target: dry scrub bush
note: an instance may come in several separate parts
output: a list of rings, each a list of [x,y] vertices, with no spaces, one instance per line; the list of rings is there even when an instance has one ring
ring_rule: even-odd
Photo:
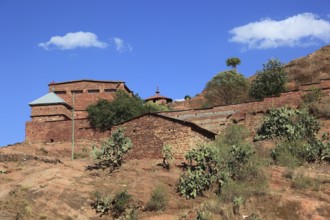
[[[146,205],[145,209],[148,211],[165,211],[168,203],[168,195],[166,189],[163,187],[157,187],[152,193],[150,199]]]

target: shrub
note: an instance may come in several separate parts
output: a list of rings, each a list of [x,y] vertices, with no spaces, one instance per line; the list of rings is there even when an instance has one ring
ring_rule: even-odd
[[[221,189],[221,193],[218,195],[220,200],[223,202],[228,203],[232,202],[235,197],[239,197],[241,196],[245,198],[248,198],[252,196],[257,196],[264,195],[268,190],[268,180],[266,174],[263,172],[259,172],[257,176],[254,176],[254,177],[247,180],[236,180],[230,179],[223,185]]]
[[[291,109],[285,107],[274,109],[270,110],[268,114],[263,122],[262,126],[257,130],[257,135],[254,140],[258,140],[270,138],[274,139],[276,137],[284,138],[290,141],[299,140],[305,138],[311,140],[315,139],[317,133],[320,129],[320,125],[318,121],[311,115],[305,110]]]
[[[101,193],[97,192],[95,192],[94,196],[96,197],[96,201],[91,204],[92,208],[96,210],[97,213],[101,213],[101,215],[105,214],[109,214],[111,204],[112,200],[111,197],[107,196],[102,196]]]
[[[298,190],[310,188],[312,187],[314,182],[311,178],[306,176],[302,173],[298,173],[292,180],[292,182],[291,187],[295,189],[300,189]]]
[[[321,139],[315,138],[309,141],[304,140],[294,141],[289,141],[287,140],[279,143],[271,152],[271,156],[274,162],[277,164],[293,168],[300,165],[304,162],[308,162],[310,163],[323,160],[323,161],[330,162],[330,142],[324,142],[327,140],[324,138]]]
[[[40,153],[43,155],[47,155],[48,153],[48,152],[44,147],[40,147],[42,148],[39,148]]]
[[[259,71],[258,72],[255,79],[252,81],[249,93],[250,96],[258,100],[262,100],[264,97],[277,96],[281,93],[285,91],[285,87],[287,80],[287,75],[284,71],[284,64],[279,61],[280,60],[274,59],[270,59],[267,63],[263,64],[263,70]]]
[[[123,130],[119,128],[119,129],[115,130],[109,139],[102,144],[101,149],[94,147],[92,153],[94,157],[94,159],[101,160],[96,166],[100,167],[101,168],[110,168],[110,172],[119,167],[120,167],[123,162],[123,157],[124,155],[132,146],[131,140],[127,137],[124,136]]]
[[[196,220],[209,220],[213,219],[213,217],[211,213],[204,208],[204,209],[198,209],[197,212]]]
[[[293,179],[294,171],[292,168],[286,168],[283,173],[282,177],[286,178],[287,179],[292,180]]]
[[[251,145],[247,144],[239,144],[237,145],[232,145],[230,148],[229,153],[230,151],[230,156],[227,160],[227,165],[229,169],[230,175],[231,173],[231,178],[236,179],[245,179],[246,177],[245,172],[241,172],[248,167],[246,166],[254,152],[252,149]]]
[[[236,141],[237,145],[229,145],[226,143],[233,141],[228,139],[225,143],[223,137],[218,139],[211,144],[197,148],[187,152],[186,157],[188,161],[188,171],[183,174],[180,178],[177,187],[179,193],[187,198],[194,198],[199,195],[203,195],[204,192],[216,184],[216,191],[219,195],[223,193],[223,187],[227,186],[229,180],[234,181],[263,182],[265,176],[260,170],[259,163],[259,159],[256,157],[251,145],[243,141]],[[233,135],[230,131],[237,131],[234,129],[228,127],[228,133],[231,138]],[[237,140],[243,140],[243,137],[237,136]]]
[[[271,156],[274,162],[279,165],[285,166],[290,168],[294,168],[298,166],[302,165],[303,161],[300,154],[303,150],[303,145],[305,144],[301,141],[285,141],[278,143],[275,148],[271,150]]]
[[[272,109],[265,119],[261,127],[258,131],[258,134],[255,139],[258,140],[268,138],[280,137],[285,140],[282,144],[278,144],[275,149],[272,150],[271,155],[274,161],[283,165],[293,165],[301,163],[301,161],[314,162],[322,160],[330,162],[330,142],[326,135],[320,139],[316,136],[320,128],[319,122],[305,110],[295,110],[286,108]]]
[[[211,179],[211,175],[205,173],[205,171],[199,168],[198,168],[194,170],[193,171],[189,169],[188,172],[184,173],[179,179],[178,185],[177,186],[177,190],[180,194],[185,196],[187,199],[194,198],[199,195],[203,195],[203,192],[210,188],[210,187],[212,183]]]
[[[95,192],[94,196],[96,197],[96,201],[91,204],[92,208],[96,210],[97,213],[101,213],[101,216],[105,214],[109,214],[111,212],[112,217],[116,219],[121,219],[125,220],[130,219],[134,220],[137,219],[137,210],[133,207],[131,199],[131,195],[128,194],[126,190],[125,191],[119,192],[117,193],[113,199],[110,196],[106,195],[105,196],[98,192]]]
[[[233,145],[238,144],[244,141],[249,136],[249,132],[244,126],[235,124],[234,125],[228,126],[221,134],[221,141],[225,144],[229,145]]]
[[[151,211],[156,211],[165,210],[167,206],[168,200],[168,198],[166,190],[162,187],[157,187],[152,193],[152,194],[149,201],[146,206],[146,210]]]
[[[207,90],[206,97],[208,101],[211,105],[222,104],[234,104],[240,102],[242,97],[245,93],[248,87],[247,79],[241,74],[233,70],[230,70],[219,73],[208,82],[205,89]]]
[[[306,105],[309,105],[320,100],[322,93],[321,94],[321,89],[319,88],[312,88],[312,90],[311,91],[307,93],[302,96],[303,103]]]
[[[240,214],[240,207],[244,202],[244,198],[241,196],[235,196],[233,199],[233,213],[236,215]]]
[[[113,216],[114,217],[118,217],[122,215],[130,206],[131,199],[131,195],[128,194],[126,190],[121,192],[120,192],[116,194],[112,202],[111,208],[111,212]]]
[[[170,165],[169,161],[173,159],[173,155],[172,148],[171,146],[166,145],[162,147],[164,148],[162,150],[163,160],[163,167],[167,169],[168,170],[170,169]]]

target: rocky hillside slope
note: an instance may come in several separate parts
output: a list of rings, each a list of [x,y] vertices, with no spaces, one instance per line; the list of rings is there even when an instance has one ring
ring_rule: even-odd
[[[299,189],[292,187],[292,182],[287,177],[287,169],[283,167],[271,166],[266,169],[269,175],[269,190],[246,200],[241,206],[240,215],[233,215],[231,204],[220,202],[211,190],[202,197],[188,200],[176,193],[176,185],[179,177],[182,173],[182,169],[175,165],[181,165],[180,161],[174,161],[169,172],[160,166],[161,159],[137,160],[126,161],[118,171],[109,175],[108,170],[97,170],[87,171],[86,166],[93,164],[93,160],[89,158],[89,152],[79,151],[77,160],[71,161],[70,156],[70,144],[53,143],[46,145],[30,145],[22,144],[0,149],[0,220],[51,220],[56,219],[73,220],[93,220],[112,219],[111,216],[97,214],[91,205],[95,200],[96,192],[113,196],[118,192],[125,190],[131,195],[138,210],[138,219],[153,220],[191,220],[196,219],[197,210],[201,210],[205,206],[214,213],[212,219],[225,219],[240,220],[247,216],[251,217],[246,219],[301,219],[324,220],[330,218],[330,179],[329,166],[319,165],[301,168],[297,173],[305,169],[305,173],[318,184],[309,188]],[[168,197],[168,204],[166,210],[157,212],[144,210],[153,190],[159,186],[163,187]],[[88,143],[78,143],[80,150],[91,146],[84,146]],[[259,143],[265,147],[268,143]],[[60,162],[54,158],[61,158]]]
[[[330,45],[327,45],[316,51],[304,57],[296,59],[290,62],[285,66],[285,70],[288,75],[289,81],[295,85],[301,85],[301,84],[317,82],[321,79],[330,78]]]
[[[297,89],[301,85],[311,83],[319,82],[320,79],[326,79],[330,78],[330,45],[327,45],[312,53],[308,55],[291,61],[285,65],[285,71],[288,75],[288,89],[293,90]],[[180,110],[190,108],[201,108],[207,101],[205,97],[206,91],[204,90],[198,95],[189,100],[181,102],[175,102],[170,104],[170,107],[176,110]],[[250,82],[255,76],[255,75],[248,79]]]

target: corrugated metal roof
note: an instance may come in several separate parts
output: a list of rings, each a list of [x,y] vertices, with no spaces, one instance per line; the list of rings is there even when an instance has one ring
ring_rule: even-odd
[[[30,106],[37,105],[54,104],[68,104],[65,101],[54,93],[52,92],[49,93],[29,103]]]

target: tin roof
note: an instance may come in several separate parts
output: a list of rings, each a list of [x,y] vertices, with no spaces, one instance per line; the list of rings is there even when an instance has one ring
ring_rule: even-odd
[[[30,106],[37,105],[55,104],[68,104],[65,101],[54,93],[52,92],[49,93],[29,103]]]

